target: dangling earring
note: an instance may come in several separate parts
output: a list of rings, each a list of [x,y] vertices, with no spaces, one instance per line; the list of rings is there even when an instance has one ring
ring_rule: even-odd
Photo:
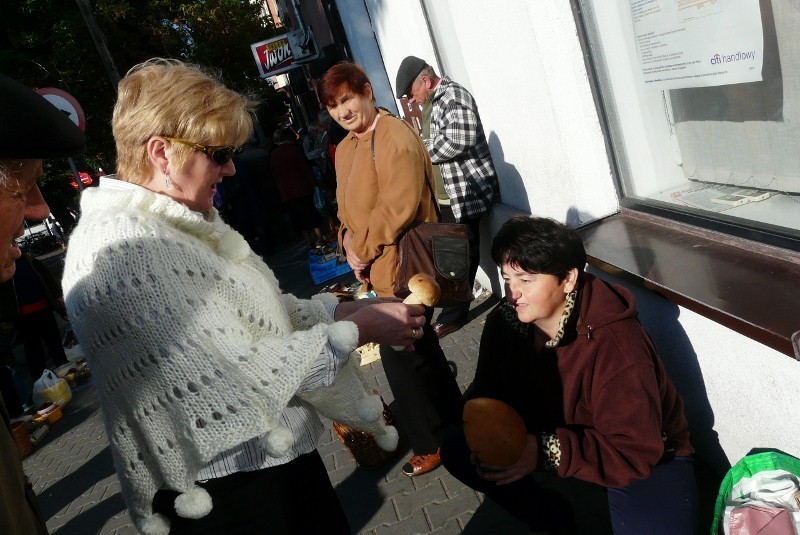
[[[168,168],[165,168],[163,172],[164,176],[165,185],[167,189],[171,189],[171,183],[172,185],[168,172]]]

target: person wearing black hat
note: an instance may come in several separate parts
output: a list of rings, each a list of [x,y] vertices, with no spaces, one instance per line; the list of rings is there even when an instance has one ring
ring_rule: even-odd
[[[423,138],[432,162],[438,170],[434,172],[438,199],[441,206],[443,222],[466,224],[468,233],[470,253],[470,285],[474,283],[480,259],[480,219],[500,197],[498,180],[474,97],[464,87],[445,76],[440,78],[426,61],[414,56],[408,56],[402,62],[398,70],[395,87],[397,99],[407,97],[410,104],[418,103],[423,105]],[[440,313],[433,326],[440,338],[460,328],[468,321],[469,303],[460,306],[447,308]]]
[[[63,114],[41,96],[22,84],[0,73],[0,283],[9,280],[15,272],[15,263],[22,253],[14,241],[24,233],[24,219],[41,220],[49,215],[49,209],[40,192],[36,181],[42,173],[42,158],[58,158],[81,154],[85,148],[85,138],[82,132]],[[32,488],[24,473],[4,402],[0,396],[0,414],[4,423],[0,426],[0,533],[14,535],[47,534],[47,529]]]

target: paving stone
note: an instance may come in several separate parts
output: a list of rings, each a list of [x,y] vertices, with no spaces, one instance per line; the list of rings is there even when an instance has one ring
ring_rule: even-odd
[[[466,492],[476,495],[479,494],[469,487],[465,485],[457,479],[448,473],[441,475],[440,480],[448,497],[454,497]]]
[[[425,534],[430,533],[430,527],[426,518],[423,510],[419,509],[407,518],[395,523],[376,527],[374,531],[375,535],[406,535]]]
[[[414,483],[415,487],[422,488],[428,485],[431,481],[435,480],[441,484],[440,478],[447,476],[449,476],[449,474],[443,466],[441,466],[436,469],[430,472],[411,478]]]
[[[139,534],[126,511],[124,514],[115,516],[105,523],[102,529],[102,533],[116,533],[120,535]]]
[[[70,503],[69,507],[67,508],[67,512],[70,513],[76,509],[80,510],[87,506],[91,506],[103,500],[103,497],[105,493],[105,487],[101,487],[101,488],[84,493]]]
[[[325,443],[318,444],[317,450],[323,458],[327,456],[332,455],[338,451],[340,451],[345,447],[337,438],[333,441],[329,441]]]
[[[355,466],[356,462],[349,450],[345,449],[341,449],[333,453],[336,469],[343,468],[354,464]]]
[[[475,494],[464,492],[452,498],[445,499],[437,503],[433,503],[429,504],[424,507],[431,524],[434,529],[442,528],[452,519],[457,517],[464,512],[474,512],[481,505]]]
[[[454,518],[447,521],[444,526],[441,527],[430,532],[431,534],[440,535],[458,535],[463,533],[463,528],[458,518]],[[467,521],[472,517],[471,513],[464,513],[461,517],[465,517]],[[497,532],[498,534],[503,532]]]
[[[112,476],[113,480],[103,487],[104,490],[102,498],[104,500],[109,498],[115,494],[121,493],[121,486],[116,476]]]
[[[447,500],[448,498],[439,480],[431,480],[429,484],[423,487],[417,487],[413,492],[394,497],[395,503],[397,507],[399,516],[401,520],[411,515],[414,511],[423,507],[433,502],[442,502]]]
[[[401,519],[398,516],[396,507],[393,500],[384,498],[378,495],[373,495],[371,500],[368,493],[362,493],[358,503],[352,503],[354,496],[348,492],[347,504],[343,506],[351,523],[351,528],[360,531],[372,531],[383,525],[398,523]]]
[[[324,464],[327,472],[330,472],[335,470],[336,469],[335,460],[333,454],[332,454],[322,457],[323,464]]]
[[[332,470],[328,470],[328,475],[331,482],[334,486],[338,485],[352,475],[357,468],[357,466],[354,462],[343,467],[338,467]]]
[[[406,494],[415,490],[415,488],[411,478],[404,475],[401,477],[397,477],[388,481],[384,480],[378,483],[378,488],[383,496],[388,497],[392,497],[399,494]]]

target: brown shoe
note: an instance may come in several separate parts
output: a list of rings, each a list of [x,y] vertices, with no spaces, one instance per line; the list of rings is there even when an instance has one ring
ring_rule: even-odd
[[[424,455],[417,455],[412,457],[402,468],[402,472],[406,475],[410,477],[421,475],[429,472],[439,467],[441,463],[439,451],[438,448],[436,453]]]
[[[435,332],[440,339],[449,334],[461,328],[461,325],[444,324],[436,322],[432,326]]]

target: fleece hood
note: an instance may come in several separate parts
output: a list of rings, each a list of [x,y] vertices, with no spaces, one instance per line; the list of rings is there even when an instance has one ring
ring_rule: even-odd
[[[591,338],[593,332],[613,323],[637,317],[638,313],[633,296],[630,291],[620,286],[614,286],[602,280],[597,280],[598,284],[590,283],[597,278],[591,274],[584,272],[581,275],[581,283],[576,308],[580,311],[574,328],[579,337]]]

